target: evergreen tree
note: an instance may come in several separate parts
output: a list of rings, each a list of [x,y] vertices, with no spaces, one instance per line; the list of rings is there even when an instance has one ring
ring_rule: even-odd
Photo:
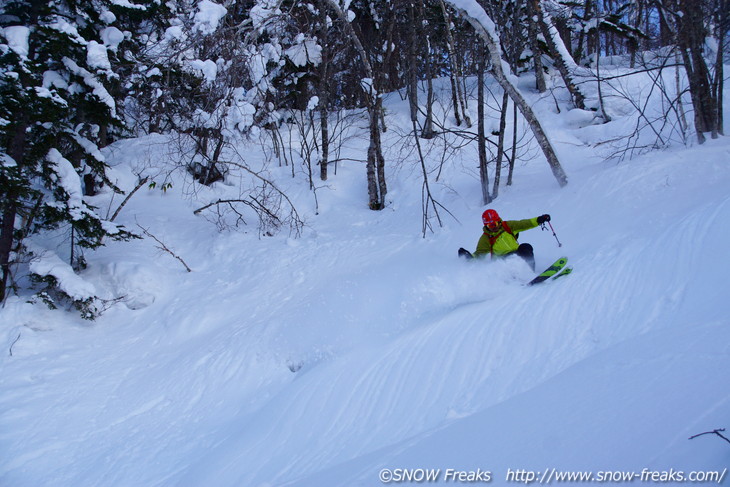
[[[108,167],[99,149],[107,144],[108,128],[121,124],[116,103],[111,93],[117,78],[109,54],[118,38],[113,26],[116,17],[112,10],[122,8],[103,0],[77,2],[70,0],[9,0],[0,7],[0,193],[2,224],[0,231],[0,264],[2,271],[0,298],[5,298],[11,277],[11,266],[21,251],[25,237],[47,230],[65,228],[70,236],[69,264],[77,268],[83,266],[83,256],[78,252],[79,248],[93,249],[101,245],[104,238],[127,239],[133,236],[120,227],[104,221],[87,200],[103,186],[119,192],[107,175]],[[71,297],[73,302],[93,300],[93,296],[69,296],[56,274],[39,275],[35,278],[48,284],[46,299],[56,296]],[[86,316],[94,317],[91,310]]]

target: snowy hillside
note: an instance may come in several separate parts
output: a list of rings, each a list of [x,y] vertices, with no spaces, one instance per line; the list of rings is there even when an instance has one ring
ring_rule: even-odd
[[[317,192],[318,209],[302,178],[291,179],[291,167],[269,167],[273,178],[292,195],[307,224],[301,237],[260,237],[255,230],[222,232],[192,210],[232,189],[224,185],[190,195],[191,185],[176,174],[172,190],[140,190],[118,219],[133,230],[145,227],[193,269],[191,273],[149,238],[129,243],[112,243],[87,257],[90,266],[82,276],[107,297],[126,296],[93,323],[12,297],[0,313],[0,486],[374,486],[405,469],[441,469],[441,483],[447,469],[489,472],[492,485],[508,484],[510,472],[591,471],[725,471],[730,459],[730,445],[715,435],[689,436],[730,426],[730,321],[727,316],[730,226],[730,140],[726,136],[699,146],[650,153],[627,162],[604,162],[598,147],[630,120],[619,117],[606,126],[589,125],[589,112],[552,113],[552,99],[534,102],[571,180],[560,190],[541,156],[517,167],[514,186],[504,187],[493,207],[509,220],[549,213],[562,248],[549,232],[533,229],[520,237],[534,246],[539,269],[565,254],[575,269],[571,276],[535,287],[523,286],[534,275],[521,260],[467,262],[456,259],[458,247],[474,248],[481,231],[482,210],[476,164],[468,153],[445,169],[439,182],[431,181],[435,196],[456,218],[442,214],[444,225],[421,237],[421,173],[415,162],[389,168],[389,206],[379,213],[367,209],[364,165],[347,161]],[[166,158],[166,140],[158,135],[117,144],[106,154],[125,189],[135,185],[134,169]],[[407,108],[396,95],[387,99],[389,122],[408,131]],[[353,138],[344,152],[361,160],[368,141]],[[256,147],[248,147],[250,159],[263,158]]]

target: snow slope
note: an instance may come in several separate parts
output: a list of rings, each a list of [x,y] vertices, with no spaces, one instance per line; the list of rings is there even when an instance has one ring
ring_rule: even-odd
[[[364,167],[345,163],[318,194],[319,216],[305,188],[296,196],[309,221],[302,238],[260,238],[254,233],[223,232],[192,212],[196,204],[176,196],[190,188],[175,179],[174,192],[140,191],[120,216],[129,227],[146,226],[194,270],[190,273],[149,240],[110,245],[90,256],[85,278],[112,296],[128,296],[91,325],[71,313],[53,312],[11,298],[0,315],[4,348],[0,364],[0,486],[323,486],[379,485],[381,468],[446,468],[492,471],[492,484],[505,485],[508,469],[621,470],[724,470],[730,456],[730,446],[714,435],[687,440],[690,435],[728,426],[730,351],[726,247],[730,237],[730,140],[724,137],[701,146],[654,153],[621,164],[601,162],[592,143],[613,130],[575,123],[580,114],[555,114],[542,110],[571,182],[560,190],[540,159],[518,168],[514,186],[503,189],[494,207],[506,218],[526,218],[550,212],[562,249],[549,232],[533,229],[521,237],[535,246],[539,268],[566,254],[576,269],[570,277],[529,289],[523,285],[533,274],[520,259],[467,263],[456,259],[457,247],[474,248],[481,229],[478,183],[455,164],[435,186],[436,198],[457,216],[423,239],[420,234],[420,182],[417,169],[393,169],[388,208],[378,213],[366,209]],[[128,188],[134,184],[129,166],[164,152],[164,140],[152,137],[121,143],[109,152]],[[285,167],[270,169],[282,184],[298,190]],[[393,121],[405,111],[396,96],[388,101]]]

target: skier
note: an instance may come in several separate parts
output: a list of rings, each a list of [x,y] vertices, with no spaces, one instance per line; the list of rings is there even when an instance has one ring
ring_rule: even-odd
[[[494,209],[487,209],[482,216],[484,226],[483,233],[478,242],[474,257],[482,257],[488,254],[495,258],[515,254],[523,258],[535,272],[535,261],[533,247],[528,243],[518,244],[517,240],[520,232],[531,229],[550,221],[550,215],[546,214],[533,218],[520,220],[503,221]],[[459,254],[466,255],[468,251],[463,252]]]

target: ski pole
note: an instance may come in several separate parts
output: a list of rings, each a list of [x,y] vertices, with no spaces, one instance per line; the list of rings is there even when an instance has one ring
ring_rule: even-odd
[[[557,242],[559,247],[562,247],[562,243],[559,240],[554,230],[550,221],[547,221],[548,225],[549,225],[553,235],[555,238]]]

